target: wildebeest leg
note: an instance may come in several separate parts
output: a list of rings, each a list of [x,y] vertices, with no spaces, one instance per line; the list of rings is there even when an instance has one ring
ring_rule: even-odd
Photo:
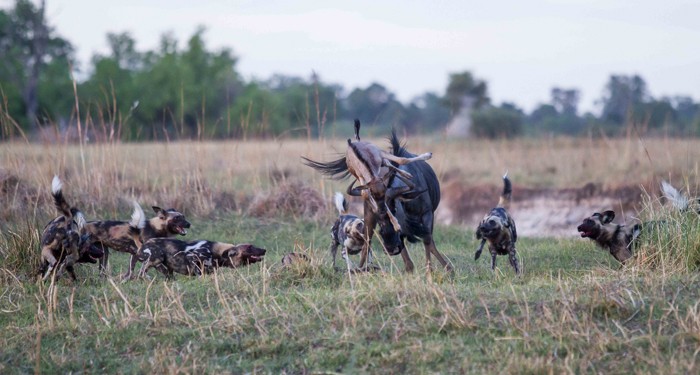
[[[371,209],[370,204],[366,199],[364,202],[364,208],[365,234],[366,240],[364,244],[360,253],[360,262],[358,267],[361,269],[366,265],[367,260],[369,251],[371,247],[371,242],[376,224],[376,217]]]
[[[405,271],[411,273],[409,272],[413,272],[415,267],[413,262],[406,248],[404,247],[401,251],[400,253],[402,258],[405,265]]]
[[[450,262],[439,252],[431,235],[426,235],[423,239],[424,246],[426,249],[426,259],[429,263],[429,259],[427,256],[428,250],[434,255],[445,269],[447,271],[451,273],[454,272],[454,269]]]
[[[520,270],[518,261],[516,255],[516,250],[514,246],[513,245],[509,251],[509,260],[516,273],[516,274],[520,274]]]

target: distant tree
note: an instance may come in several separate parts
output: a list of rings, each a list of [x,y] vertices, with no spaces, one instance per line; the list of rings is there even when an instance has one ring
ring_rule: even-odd
[[[498,107],[489,106],[475,111],[472,115],[472,119],[471,134],[476,137],[493,139],[498,138],[512,138],[521,135],[523,131],[523,112],[511,104],[505,103]]]
[[[635,107],[649,99],[646,82],[638,75],[629,76],[617,75],[612,75],[605,87],[603,96],[601,100],[603,105],[602,120],[613,124],[622,125],[633,115]]]
[[[57,35],[47,22],[45,16],[45,1],[40,1],[38,6],[27,0],[16,0],[13,8],[6,11],[0,10],[0,67],[0,87],[6,95],[18,95],[23,105],[12,105],[8,110],[17,111],[22,107],[24,114],[11,113],[32,129],[37,126],[40,111],[52,116],[51,110],[59,109],[61,103],[52,101],[66,96],[65,92],[58,96],[45,93],[46,106],[42,108],[39,92],[55,84],[59,85],[52,88],[54,92],[70,81],[70,62],[73,51],[71,44]],[[48,64],[50,69],[45,69]]]
[[[551,103],[556,109],[559,114],[570,116],[571,115],[576,115],[579,102],[580,96],[579,90],[575,89],[564,89],[556,87],[551,90]]]
[[[395,99],[395,95],[382,85],[378,83],[373,83],[365,89],[355,88],[345,100],[347,113],[356,118],[364,119],[364,123],[368,125],[377,124],[400,125],[403,119],[403,105]]]
[[[450,110],[444,104],[444,99],[434,93],[428,92],[413,100],[406,109],[406,118],[407,130],[409,133],[418,132],[430,132],[444,129],[444,127],[450,119]]]
[[[474,100],[474,108],[477,109],[489,103],[487,84],[484,81],[476,79],[469,71],[458,73],[453,73],[449,75],[449,80],[445,96],[446,101],[453,114],[457,113],[461,107],[465,96],[471,96]]]

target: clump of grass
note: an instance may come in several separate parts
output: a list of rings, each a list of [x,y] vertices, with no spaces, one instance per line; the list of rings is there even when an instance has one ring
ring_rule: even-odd
[[[39,245],[40,241],[37,227],[34,223],[26,222],[23,226],[19,226],[13,230],[8,230],[0,232],[0,283],[5,284],[15,279],[26,280],[30,279],[36,275],[40,259]]]
[[[652,270],[659,270],[666,274],[681,274],[696,271],[700,265],[700,220],[697,213],[693,210],[679,211],[673,208],[660,206],[657,201],[646,195],[643,205],[642,216],[649,219],[642,223],[643,227],[635,251],[635,265],[641,269]]]
[[[295,218],[316,219],[326,215],[328,204],[318,190],[301,182],[284,182],[268,191],[260,193],[253,199],[248,209],[248,214],[255,217],[273,217],[287,216]]]

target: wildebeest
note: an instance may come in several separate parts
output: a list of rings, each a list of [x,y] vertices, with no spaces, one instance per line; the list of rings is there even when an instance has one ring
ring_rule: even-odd
[[[426,266],[430,270],[430,255],[435,255],[438,260],[447,270],[452,271],[452,266],[437,249],[433,237],[434,213],[440,201],[440,188],[438,180],[432,168],[424,161],[431,157],[430,152],[417,156],[407,151],[400,143],[393,129],[390,137],[391,149],[390,153],[379,150],[377,146],[367,142],[348,140],[348,146],[345,157],[327,163],[317,162],[304,157],[304,163],[325,175],[335,179],[343,179],[353,175],[361,185],[354,188],[354,180],[348,188],[347,193],[354,196],[362,196],[364,203],[364,216],[367,244],[361,253],[360,268],[365,265],[375,227],[379,224],[379,239],[385,251],[391,255],[401,254],[405,264],[406,271],[411,271],[415,268],[406,249],[404,241],[415,242],[422,240],[426,253]],[[356,124],[356,140],[359,138]]]
[[[514,220],[508,212],[507,207],[510,202],[512,191],[512,185],[506,173],[503,177],[504,187],[496,207],[486,214],[478,226],[476,232],[476,238],[481,240],[480,246],[475,255],[475,260],[478,260],[480,256],[485,243],[488,242],[491,255],[491,268],[495,271],[497,255],[508,255],[510,263],[518,275],[521,272],[517,258],[516,249],[515,244],[517,240],[517,232]]]

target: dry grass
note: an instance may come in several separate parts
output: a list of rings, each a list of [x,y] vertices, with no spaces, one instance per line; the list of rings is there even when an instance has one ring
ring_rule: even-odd
[[[583,239],[521,238],[518,243],[525,276],[515,277],[503,258],[494,274],[485,262],[472,261],[476,243],[470,229],[436,226],[437,244],[457,268],[453,278],[440,272],[403,275],[400,258],[377,254],[384,272],[352,275],[332,271],[327,253],[329,224],[336,214],[329,206],[331,193],[346,184],[325,180],[300,164],[299,155],[327,161],[343,150],[343,139],[316,143],[286,140],[278,142],[251,142],[90,145],[85,147],[6,144],[0,148],[1,226],[0,249],[0,372],[213,373],[312,373],[316,372],[393,373],[697,373],[697,348],[700,341],[700,279],[694,270],[700,245],[697,218],[670,212],[652,195],[639,215],[644,218],[665,218],[670,224],[665,235],[650,234],[635,263],[621,269],[607,254]],[[39,284],[29,278],[38,255],[38,232],[54,213],[49,197],[50,180],[55,173],[62,176],[67,197],[93,218],[128,218],[128,199],[182,209],[194,224],[188,237],[255,243],[269,250],[264,263],[237,270],[223,270],[209,277],[143,280],[122,284],[112,278],[100,278],[92,265],[78,265],[78,284],[65,279]],[[469,185],[494,185],[505,168],[521,186],[577,187],[592,182],[612,187],[647,183],[663,178],[684,182],[692,191],[697,184],[700,141],[684,140],[528,140],[485,142],[436,139],[409,139],[409,150],[435,152],[432,164],[441,179]],[[312,261],[283,269],[277,262],[290,250],[309,255]],[[114,276],[125,266],[126,256],[112,255]],[[422,248],[410,247],[416,266],[424,264]],[[303,195],[299,202],[289,197]]]

